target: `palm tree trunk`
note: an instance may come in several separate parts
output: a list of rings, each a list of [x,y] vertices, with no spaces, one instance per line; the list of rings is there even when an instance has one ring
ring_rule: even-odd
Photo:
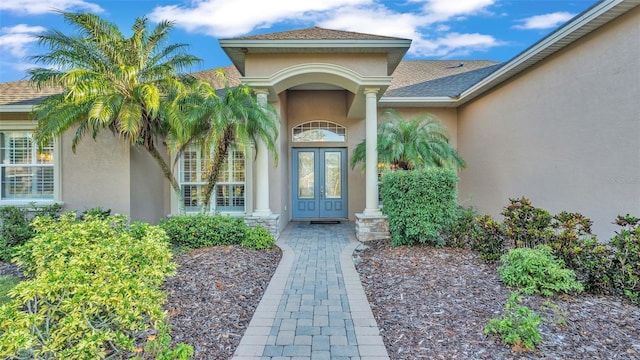
[[[146,149],[150,154],[156,161],[159,165],[164,175],[169,181],[171,185],[178,200],[179,208],[179,213],[184,215],[185,211],[184,202],[182,192],[180,186],[171,169],[167,163],[154,145]]]
[[[211,195],[216,185],[220,170],[221,170],[223,163],[227,157],[229,148],[233,140],[232,126],[227,126],[224,131],[223,135],[219,140],[211,165],[211,169],[206,178],[206,184],[204,187],[204,191],[202,201],[202,213],[206,213],[210,205]]]

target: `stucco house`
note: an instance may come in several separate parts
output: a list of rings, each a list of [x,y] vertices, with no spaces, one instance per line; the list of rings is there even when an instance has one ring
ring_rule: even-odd
[[[357,221],[360,239],[375,237],[381,214],[378,205],[376,156],[368,157],[365,172],[347,166],[354,147],[366,138],[368,154],[375,154],[377,115],[392,107],[407,118],[430,112],[444,123],[468,167],[460,172],[459,202],[497,216],[509,197],[529,196],[536,205],[554,212],[563,210],[580,212],[593,219],[595,232],[606,240],[613,235],[613,220],[617,214],[640,213],[640,0],[605,0],[593,6],[509,61],[499,64],[491,61],[403,60],[411,40],[318,28],[312,28],[222,40],[218,41],[234,65],[223,68],[232,84],[245,83],[253,87],[259,100],[270,103],[280,115],[277,164],[258,144],[257,158],[251,151],[231,153],[211,204],[216,209],[270,225],[273,231],[281,231],[290,220],[345,219]],[[177,211],[178,204],[160,170],[146,152],[129,146],[107,133],[80,143],[76,153],[72,153],[69,133],[38,154],[29,137],[35,125],[28,117],[33,105],[56,89],[33,90],[26,80],[0,84],[0,190],[0,205],[61,202],[65,208],[81,210],[99,205],[135,219],[153,222]],[[200,151],[186,151],[177,167],[187,210],[197,210],[195,199],[200,185]],[[194,74],[219,86],[212,70]]]

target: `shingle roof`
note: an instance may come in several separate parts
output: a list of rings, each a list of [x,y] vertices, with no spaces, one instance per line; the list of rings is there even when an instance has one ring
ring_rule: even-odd
[[[308,28],[264,34],[233,38],[233,40],[396,40],[400,38],[353,32],[328,29],[319,27],[310,27]]]
[[[21,81],[16,81],[4,83],[0,83],[0,105],[35,105],[43,99],[48,96],[60,93],[61,89],[57,87],[43,87],[39,90],[27,80],[19,80]]]
[[[398,70],[394,75],[391,85],[384,94],[385,97],[457,97],[465,90],[495,71],[503,65],[490,61],[448,61],[429,60],[425,61],[413,61],[400,63]]]

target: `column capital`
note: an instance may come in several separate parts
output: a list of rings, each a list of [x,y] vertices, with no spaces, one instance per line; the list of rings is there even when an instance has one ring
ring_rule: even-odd
[[[370,87],[365,87],[363,92],[364,92],[365,95],[372,94],[377,94],[379,92],[380,88]]]
[[[253,88],[254,93],[257,95],[268,95],[269,93],[269,89],[267,88]]]

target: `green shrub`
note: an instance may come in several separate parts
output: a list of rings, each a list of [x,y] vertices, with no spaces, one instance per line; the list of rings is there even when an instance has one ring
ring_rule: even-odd
[[[579,292],[583,290],[582,284],[575,280],[575,274],[572,270],[564,268],[564,263],[553,255],[551,249],[547,246],[539,246],[534,249],[526,248],[520,248],[512,249],[506,254],[501,257],[502,265],[498,268],[498,272],[503,282],[508,285],[520,288],[523,293],[527,294],[540,293],[546,296],[552,296],[554,291],[567,292],[574,290]]]
[[[248,227],[245,223],[243,218],[220,215],[213,216],[202,214],[188,215],[174,216],[160,222],[160,227],[166,232],[169,237],[169,241],[176,247],[191,249],[219,245],[237,245],[241,244],[247,233]]]
[[[109,217],[111,214],[111,209],[105,209],[101,207],[95,207],[86,210],[82,212],[81,217],[81,219],[83,219],[87,216],[92,216],[97,217],[101,219],[105,219]]]
[[[275,239],[268,230],[260,225],[254,228],[249,228],[244,239],[243,239],[241,244],[243,247],[260,250],[265,249],[271,249],[275,243]]]
[[[33,205],[29,208],[10,206],[6,206],[0,207],[0,260],[6,262],[10,261],[13,256],[16,247],[23,245],[28,240],[34,236],[34,231],[30,223],[31,216],[50,216],[56,218],[60,212],[62,207],[59,203],[47,206],[39,207]]]
[[[457,193],[456,184],[458,179],[454,171],[450,169],[434,168],[432,169],[388,172],[382,178],[381,192],[383,203],[383,211],[388,217],[391,236],[391,242],[393,246],[423,243],[430,243],[442,246],[444,242],[440,235],[443,229],[447,228],[454,220],[457,204]]]
[[[488,263],[493,263],[499,259],[504,254],[505,250],[504,232],[502,224],[492,219],[490,215],[484,215],[475,220],[474,230],[471,235],[471,248],[479,253],[483,260]]]
[[[613,263],[612,267],[614,287],[630,298],[633,302],[640,303],[640,219],[627,214],[626,216],[617,216],[615,223],[622,228],[614,236],[611,241],[613,256]]]
[[[553,234],[551,226],[552,216],[545,210],[534,207],[529,199],[523,197],[519,199],[509,199],[510,204],[504,208],[501,214],[504,216],[504,234],[511,240],[513,247],[526,247],[533,248],[539,245],[548,243]]]
[[[166,234],[159,227],[149,226],[138,229],[137,238],[128,232],[126,216],[117,216],[104,219],[88,215],[84,221],[78,221],[74,212],[64,214],[58,222],[48,217],[37,218],[31,223],[38,234],[17,251],[17,263],[32,276],[18,284],[10,293],[13,299],[10,303],[0,308],[0,353],[1,357],[73,359],[125,358],[133,355],[139,339],[145,339],[145,334],[166,317],[162,307],[166,295],[159,289],[167,276],[174,274],[176,266],[172,261]]]
[[[474,208],[465,208],[459,205],[456,209],[453,222],[444,230],[444,235],[446,238],[446,243],[448,246],[460,248],[471,248],[472,239],[476,230],[476,218],[479,216]]]
[[[527,307],[519,304],[523,301],[518,293],[513,292],[510,296],[508,300],[505,304],[505,309],[503,317],[490,320],[484,330],[484,334],[495,334],[499,336],[504,343],[527,350],[534,350],[536,344],[540,343],[542,339],[539,329],[540,325],[544,319],[539,314]]]

